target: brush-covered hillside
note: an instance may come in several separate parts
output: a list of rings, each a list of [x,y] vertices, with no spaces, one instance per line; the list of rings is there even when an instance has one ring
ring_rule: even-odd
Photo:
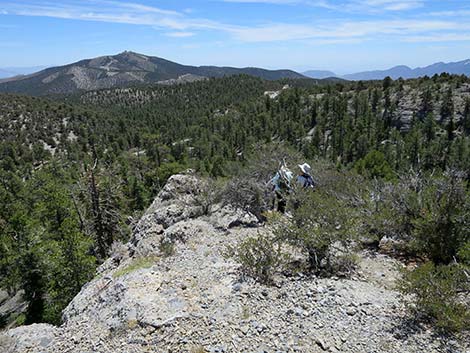
[[[99,90],[48,99],[6,94],[0,95],[0,251],[1,323],[6,328],[27,325],[5,333],[0,342],[13,351],[141,351],[153,344],[162,350],[232,352],[262,349],[269,351],[418,351],[428,349],[466,352],[465,340],[470,321],[468,303],[469,249],[470,89],[468,77],[443,75],[431,78],[364,82],[316,82],[300,80],[268,81],[250,76],[231,76],[181,84]],[[293,172],[300,162],[310,162],[317,186],[313,192],[296,191],[289,195],[285,216],[272,211],[274,198],[266,184],[284,159]],[[294,331],[289,335],[273,317],[282,317]],[[59,331],[53,326],[28,326],[39,323],[65,326]],[[188,177],[169,177],[187,170]],[[397,273],[391,263],[397,263],[404,270]],[[273,296],[272,307],[262,303]],[[210,332],[217,332],[217,339],[209,340]],[[228,239],[226,230],[237,229]],[[334,336],[327,336],[335,322]]]

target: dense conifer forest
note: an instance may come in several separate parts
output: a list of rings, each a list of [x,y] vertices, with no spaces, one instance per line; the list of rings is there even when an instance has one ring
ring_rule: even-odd
[[[70,96],[42,98],[4,94],[0,95],[0,285],[12,293],[22,289],[29,304],[26,314],[16,318],[18,324],[37,322],[59,323],[62,310],[110,253],[114,241],[126,241],[135,222],[172,174],[191,168],[203,175],[215,178],[230,178],[238,167],[247,164],[258,145],[281,143],[300,152],[306,160],[321,160],[340,170],[362,175],[365,180],[400,185],[406,175],[425,175],[430,179],[457,173],[462,187],[455,199],[462,197],[462,202],[445,208],[456,211],[448,217],[460,217],[458,222],[441,223],[457,235],[453,244],[435,245],[453,248],[450,252],[437,251],[426,255],[434,266],[446,266],[454,261],[468,265],[470,261],[468,215],[470,200],[468,195],[470,162],[470,80],[467,76],[442,75],[409,80],[358,82],[341,81],[322,84],[307,80],[266,81],[248,76],[236,76],[168,86],[149,86],[96,91]],[[434,232],[421,224],[421,233]],[[435,185],[429,184],[429,198]]]

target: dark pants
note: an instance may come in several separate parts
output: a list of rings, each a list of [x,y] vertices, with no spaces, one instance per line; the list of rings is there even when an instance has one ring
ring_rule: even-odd
[[[277,206],[277,211],[281,213],[285,213],[285,209],[286,209],[287,202],[284,197],[280,192],[276,192]]]

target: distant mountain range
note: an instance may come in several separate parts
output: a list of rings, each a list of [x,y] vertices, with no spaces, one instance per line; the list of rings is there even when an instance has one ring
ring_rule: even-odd
[[[252,67],[243,68],[208,66],[193,66],[183,65],[157,57],[148,56],[128,51],[115,55],[83,60],[68,65],[48,68],[38,71],[43,67],[19,68],[0,68],[0,92],[18,93],[35,95],[58,94],[68,94],[83,91],[148,84],[172,84],[196,81],[212,77],[218,77],[242,74],[246,74],[268,80],[312,78],[324,80],[330,82],[332,78],[339,80],[380,80],[388,76],[394,79],[402,78],[412,78],[443,73],[460,74],[470,75],[470,59],[458,62],[446,63],[441,62],[429,66],[413,69],[407,66],[396,66],[387,70],[367,71],[340,76],[331,71],[321,70],[312,70],[301,73],[290,70],[270,70]]]
[[[213,77],[219,77],[240,74],[246,74],[269,80],[305,78],[306,77],[292,70],[269,70],[258,68],[242,68],[207,66],[186,66],[160,58],[148,56],[128,51],[112,56],[105,56],[84,60],[64,66],[49,68],[30,75],[0,80],[0,92],[20,93],[37,95],[48,94],[66,94],[90,90],[119,87],[126,87],[138,84],[149,84],[158,83],[167,84],[192,81]]]
[[[452,74],[465,75],[470,76],[470,59],[461,61],[448,63],[439,62],[425,67],[412,69],[412,68],[403,65],[394,67],[387,70],[383,70],[367,71],[340,76],[330,71],[321,71],[313,70],[304,72],[303,74],[308,77],[315,78],[338,77],[348,80],[380,80],[388,76],[394,79],[403,78],[415,78],[425,76],[431,76],[445,72]]]
[[[41,70],[45,68],[44,66],[37,66],[33,67],[10,67],[0,68],[0,79],[8,78],[20,75],[27,75]]]

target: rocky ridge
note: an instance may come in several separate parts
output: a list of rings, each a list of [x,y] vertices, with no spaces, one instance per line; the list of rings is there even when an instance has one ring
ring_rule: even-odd
[[[224,255],[227,245],[234,245],[242,239],[268,230],[263,226],[255,226],[256,219],[251,215],[228,206],[214,206],[210,214],[206,214],[198,201],[198,179],[191,174],[173,176],[136,226],[132,239],[127,245],[116,246],[112,257],[99,268],[96,277],[86,285],[63,312],[64,323],[60,328],[43,324],[20,327],[0,334],[0,351],[29,353],[84,352],[337,352],[469,352],[470,344],[450,338],[439,337],[430,329],[413,325],[406,321],[403,307],[393,286],[397,262],[383,255],[363,253],[357,276],[351,279],[319,278],[300,273],[292,277],[279,276],[275,286],[264,286],[240,275],[237,264]],[[175,253],[168,257],[162,244],[170,244]]]

